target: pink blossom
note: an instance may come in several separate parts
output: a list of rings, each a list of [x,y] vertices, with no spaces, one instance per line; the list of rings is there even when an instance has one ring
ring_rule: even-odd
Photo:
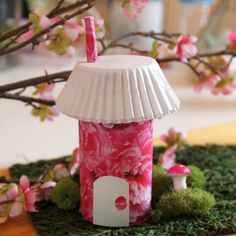
[[[66,55],[69,57],[72,57],[76,55],[76,50],[74,46],[69,46],[71,47],[68,47],[66,51]]]
[[[160,156],[161,161],[161,165],[164,169],[168,170],[168,169],[176,164],[175,159],[176,161],[176,155],[177,145],[174,145],[174,146],[167,148],[164,153]]]
[[[95,27],[96,33],[99,33],[104,31],[104,20],[102,19],[98,19],[95,23]]]
[[[19,185],[23,193],[24,201],[24,207],[26,211],[31,212],[37,212],[37,211],[34,204],[36,201],[36,193],[35,189],[31,189],[30,186],[30,182],[28,177],[24,175],[20,177]]]
[[[47,116],[46,120],[47,119],[49,121],[53,121],[53,117],[55,117],[59,115],[60,113],[57,107],[56,106],[52,106],[49,108],[52,114],[50,115],[52,116]]]
[[[234,78],[231,83],[229,82],[220,82],[214,86],[211,90],[211,93],[214,95],[218,95],[220,94],[227,95],[231,94],[234,90],[235,88],[236,90],[236,81]]]
[[[176,44],[175,51],[179,57],[183,62],[187,62],[189,58],[190,58],[196,55],[197,53],[197,46],[196,48],[197,37],[193,36],[181,35],[177,40]]]
[[[18,200],[19,201],[16,201],[12,203],[10,208],[9,215],[11,217],[15,217],[21,215],[22,211],[23,211],[23,207],[22,203]]]
[[[48,27],[52,24],[51,22],[51,18],[50,20],[47,16],[44,15],[40,17],[40,19],[39,24],[42,29],[44,29]]]
[[[230,43],[232,43],[236,41],[236,32],[231,31],[230,30],[227,34],[228,39]]]
[[[123,6],[123,11],[124,15],[130,18],[136,18],[143,10],[146,5],[149,1],[150,0],[131,0],[129,1],[124,1]]]
[[[46,180],[56,180],[56,181],[69,176],[69,173],[67,169],[64,164],[60,163],[56,165],[55,165],[53,169],[49,171],[48,175],[46,176],[45,177]]]
[[[79,35],[78,30],[74,29],[71,29],[67,27],[66,29],[65,27],[65,32],[68,37],[73,41],[75,41],[78,37]]]
[[[51,18],[51,23],[54,24],[61,20],[62,19],[58,16]]]
[[[73,41],[78,40],[78,39],[83,32],[84,34],[84,27],[80,24],[82,23],[78,23],[76,19],[72,19],[68,21],[67,21],[64,26],[66,35]]]
[[[52,92],[55,86],[55,84],[53,83],[48,83],[50,84],[46,83],[41,83],[43,84],[39,84],[37,87],[39,95],[41,98],[45,98],[46,96]]]
[[[61,179],[69,176],[69,173],[67,169],[64,164],[57,164],[53,169],[55,175],[54,175],[56,179]]]
[[[31,189],[29,190],[24,193],[25,195],[25,205],[26,211],[31,212],[37,212],[36,208],[34,204],[36,201],[36,193],[33,189],[31,190]]]
[[[199,80],[194,86],[194,90],[199,93],[200,91],[201,93],[202,89],[207,88],[212,88],[216,83],[218,79],[218,76],[215,75],[204,79]]]
[[[55,84],[53,83],[42,83],[36,86],[36,91],[32,94],[36,95],[38,94],[41,99],[50,100],[55,100],[53,96],[50,94],[52,93],[55,86]],[[45,119],[49,121],[52,121],[53,119],[53,117],[58,116],[60,114],[59,111],[56,106],[46,107],[48,113]]]
[[[0,190],[1,194],[0,195],[0,204],[8,201],[12,201],[16,199],[19,195],[18,190],[18,188],[16,184],[12,183],[13,184],[0,184]]]
[[[18,188],[16,184],[12,183],[8,184],[0,184],[0,193],[1,191],[0,200],[0,224],[5,222],[6,221],[8,217],[13,217],[17,216],[21,214],[23,209],[22,203],[20,200]]]
[[[215,87],[211,89],[211,93],[214,95],[219,95],[220,93],[224,95],[229,95],[233,92],[233,88],[229,85],[226,85],[226,86],[219,88],[219,87],[217,88]]]
[[[79,148],[76,148],[73,152],[72,157],[72,161],[70,166],[69,169],[71,175],[74,175],[79,166],[80,159]]]
[[[46,182],[45,182],[39,186],[37,188],[37,201],[48,200],[52,197],[51,196],[53,190],[57,183],[53,181],[48,181]]]
[[[166,147],[171,147],[175,145],[177,145],[179,147],[185,144],[186,142],[186,137],[187,137],[186,133],[179,130],[178,129],[170,128],[167,134],[163,134],[160,136],[160,140],[161,140],[168,146]]]
[[[212,66],[215,66],[219,68],[219,74],[212,74],[212,72],[206,72],[208,73],[205,78],[204,78],[200,80],[195,84],[194,89],[196,92],[200,92],[202,89],[206,88],[210,89],[212,94],[216,95],[220,94],[227,95],[231,94],[236,87],[236,79],[231,75],[230,74],[228,70],[227,62],[226,58],[222,57],[217,57],[219,58],[208,59]]]
[[[39,19],[39,24],[42,29],[44,29],[50,26],[52,24],[51,20],[53,20],[47,17],[47,16],[43,14],[42,10],[43,9],[39,7],[37,8],[36,8],[33,14],[37,15]]]
[[[166,43],[161,43],[159,47],[158,48],[158,53],[157,58],[160,59],[164,58],[173,54],[172,50],[170,49]]]
[[[104,25],[104,19],[98,19],[95,23],[95,27],[102,28]]]
[[[30,30],[20,36],[17,40],[17,42],[21,43],[30,39],[33,37],[34,33],[32,29],[30,29]]]
[[[30,185],[30,182],[28,177],[24,175],[22,176],[21,177],[19,181],[19,184],[21,188],[23,191],[24,192],[25,192],[29,189]]]

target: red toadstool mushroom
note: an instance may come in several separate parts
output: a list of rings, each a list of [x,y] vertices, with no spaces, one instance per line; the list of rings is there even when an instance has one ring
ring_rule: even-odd
[[[186,189],[186,177],[190,175],[191,173],[190,169],[186,166],[181,164],[178,164],[168,169],[168,175],[172,177],[173,182],[175,191],[180,191],[178,190]]]

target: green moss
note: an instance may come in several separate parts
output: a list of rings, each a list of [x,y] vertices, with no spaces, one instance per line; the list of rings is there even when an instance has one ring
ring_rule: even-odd
[[[71,160],[71,156],[62,156],[64,157],[48,160],[41,160],[36,162],[32,162],[27,164],[17,164],[13,165],[10,169],[11,175],[15,177],[16,178],[21,178],[19,177],[23,174],[26,174],[29,178],[33,178],[37,179],[43,172],[45,174],[49,169],[53,168],[56,164],[60,163],[64,163],[67,167]]]
[[[165,170],[161,167],[157,165],[153,165],[153,184],[152,182],[153,201],[154,203],[158,201],[162,195],[168,192],[172,191],[173,185],[171,177],[168,176]]]
[[[187,186],[193,188],[195,188],[204,189],[205,183],[206,182],[204,174],[199,168],[193,165],[190,165],[188,166],[191,171],[191,175],[187,177]]]
[[[61,179],[53,190],[51,200],[61,209],[65,210],[69,210],[75,208],[79,200],[79,189],[77,183],[72,180],[69,178],[64,178],[66,179]]]
[[[154,164],[153,167],[153,183],[152,187],[153,197],[153,203],[155,203],[160,199],[163,194],[170,192],[173,190],[173,186],[172,177],[168,176],[166,171],[159,165]],[[205,184],[205,177],[203,172],[197,167],[193,165],[189,165],[189,167],[191,171],[191,175],[187,177],[187,186],[191,188],[196,188],[203,189]]]
[[[155,213],[156,220],[153,218],[142,224],[136,227],[118,228],[110,228],[94,226],[85,220],[79,213],[78,207],[72,210],[66,211],[59,209],[55,204],[48,202],[41,202],[36,205],[40,212],[29,214],[31,219],[40,236],[63,236],[67,235],[74,236],[78,235],[85,236],[152,236],[156,235],[167,236],[178,236],[182,235],[193,236],[223,235],[236,233],[236,173],[235,169],[236,163],[236,146],[224,146],[210,145],[208,146],[188,146],[182,149],[177,152],[177,162],[187,165],[195,165],[203,171],[206,178],[206,182],[205,187],[206,191],[213,193],[216,199],[216,205],[210,210],[209,214],[202,216],[181,216],[169,219],[162,219]],[[36,162],[23,165],[14,165],[11,169],[12,177],[17,178],[23,174],[27,175],[36,179],[49,168],[59,162],[68,163],[71,157],[67,157],[53,160]],[[154,147],[154,157],[164,151],[164,147]],[[157,214],[159,208],[153,208]],[[156,164],[156,159],[153,160]]]
[[[165,217],[174,217],[182,215],[187,216],[199,216],[207,214],[211,208],[215,205],[215,199],[213,195],[207,192],[200,189],[196,189],[188,188],[180,191],[168,193],[163,195],[160,200],[158,206],[162,216]]]

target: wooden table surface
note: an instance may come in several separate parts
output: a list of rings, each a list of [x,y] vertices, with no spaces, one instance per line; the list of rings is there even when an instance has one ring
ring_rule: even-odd
[[[218,125],[206,128],[194,130],[188,132],[188,144],[227,144],[236,145],[236,122],[230,122],[222,125]],[[37,234],[34,229],[29,218],[25,215],[12,219],[8,219],[6,223],[0,225],[0,236],[36,236]],[[9,177],[9,171],[6,169],[0,169],[0,175],[4,175]],[[157,138],[154,143],[159,144],[160,142]],[[236,234],[233,235],[236,236]]]

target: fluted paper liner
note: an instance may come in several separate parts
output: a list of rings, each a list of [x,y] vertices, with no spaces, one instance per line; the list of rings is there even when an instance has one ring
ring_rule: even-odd
[[[69,79],[56,102],[58,109],[67,115],[82,121],[89,121],[101,123],[127,123],[161,118],[167,114],[171,113],[179,108],[180,102],[169,85],[161,69],[155,60],[149,57],[128,55],[114,55],[110,56],[100,56],[96,62],[92,63],[78,62],[69,78]]]

